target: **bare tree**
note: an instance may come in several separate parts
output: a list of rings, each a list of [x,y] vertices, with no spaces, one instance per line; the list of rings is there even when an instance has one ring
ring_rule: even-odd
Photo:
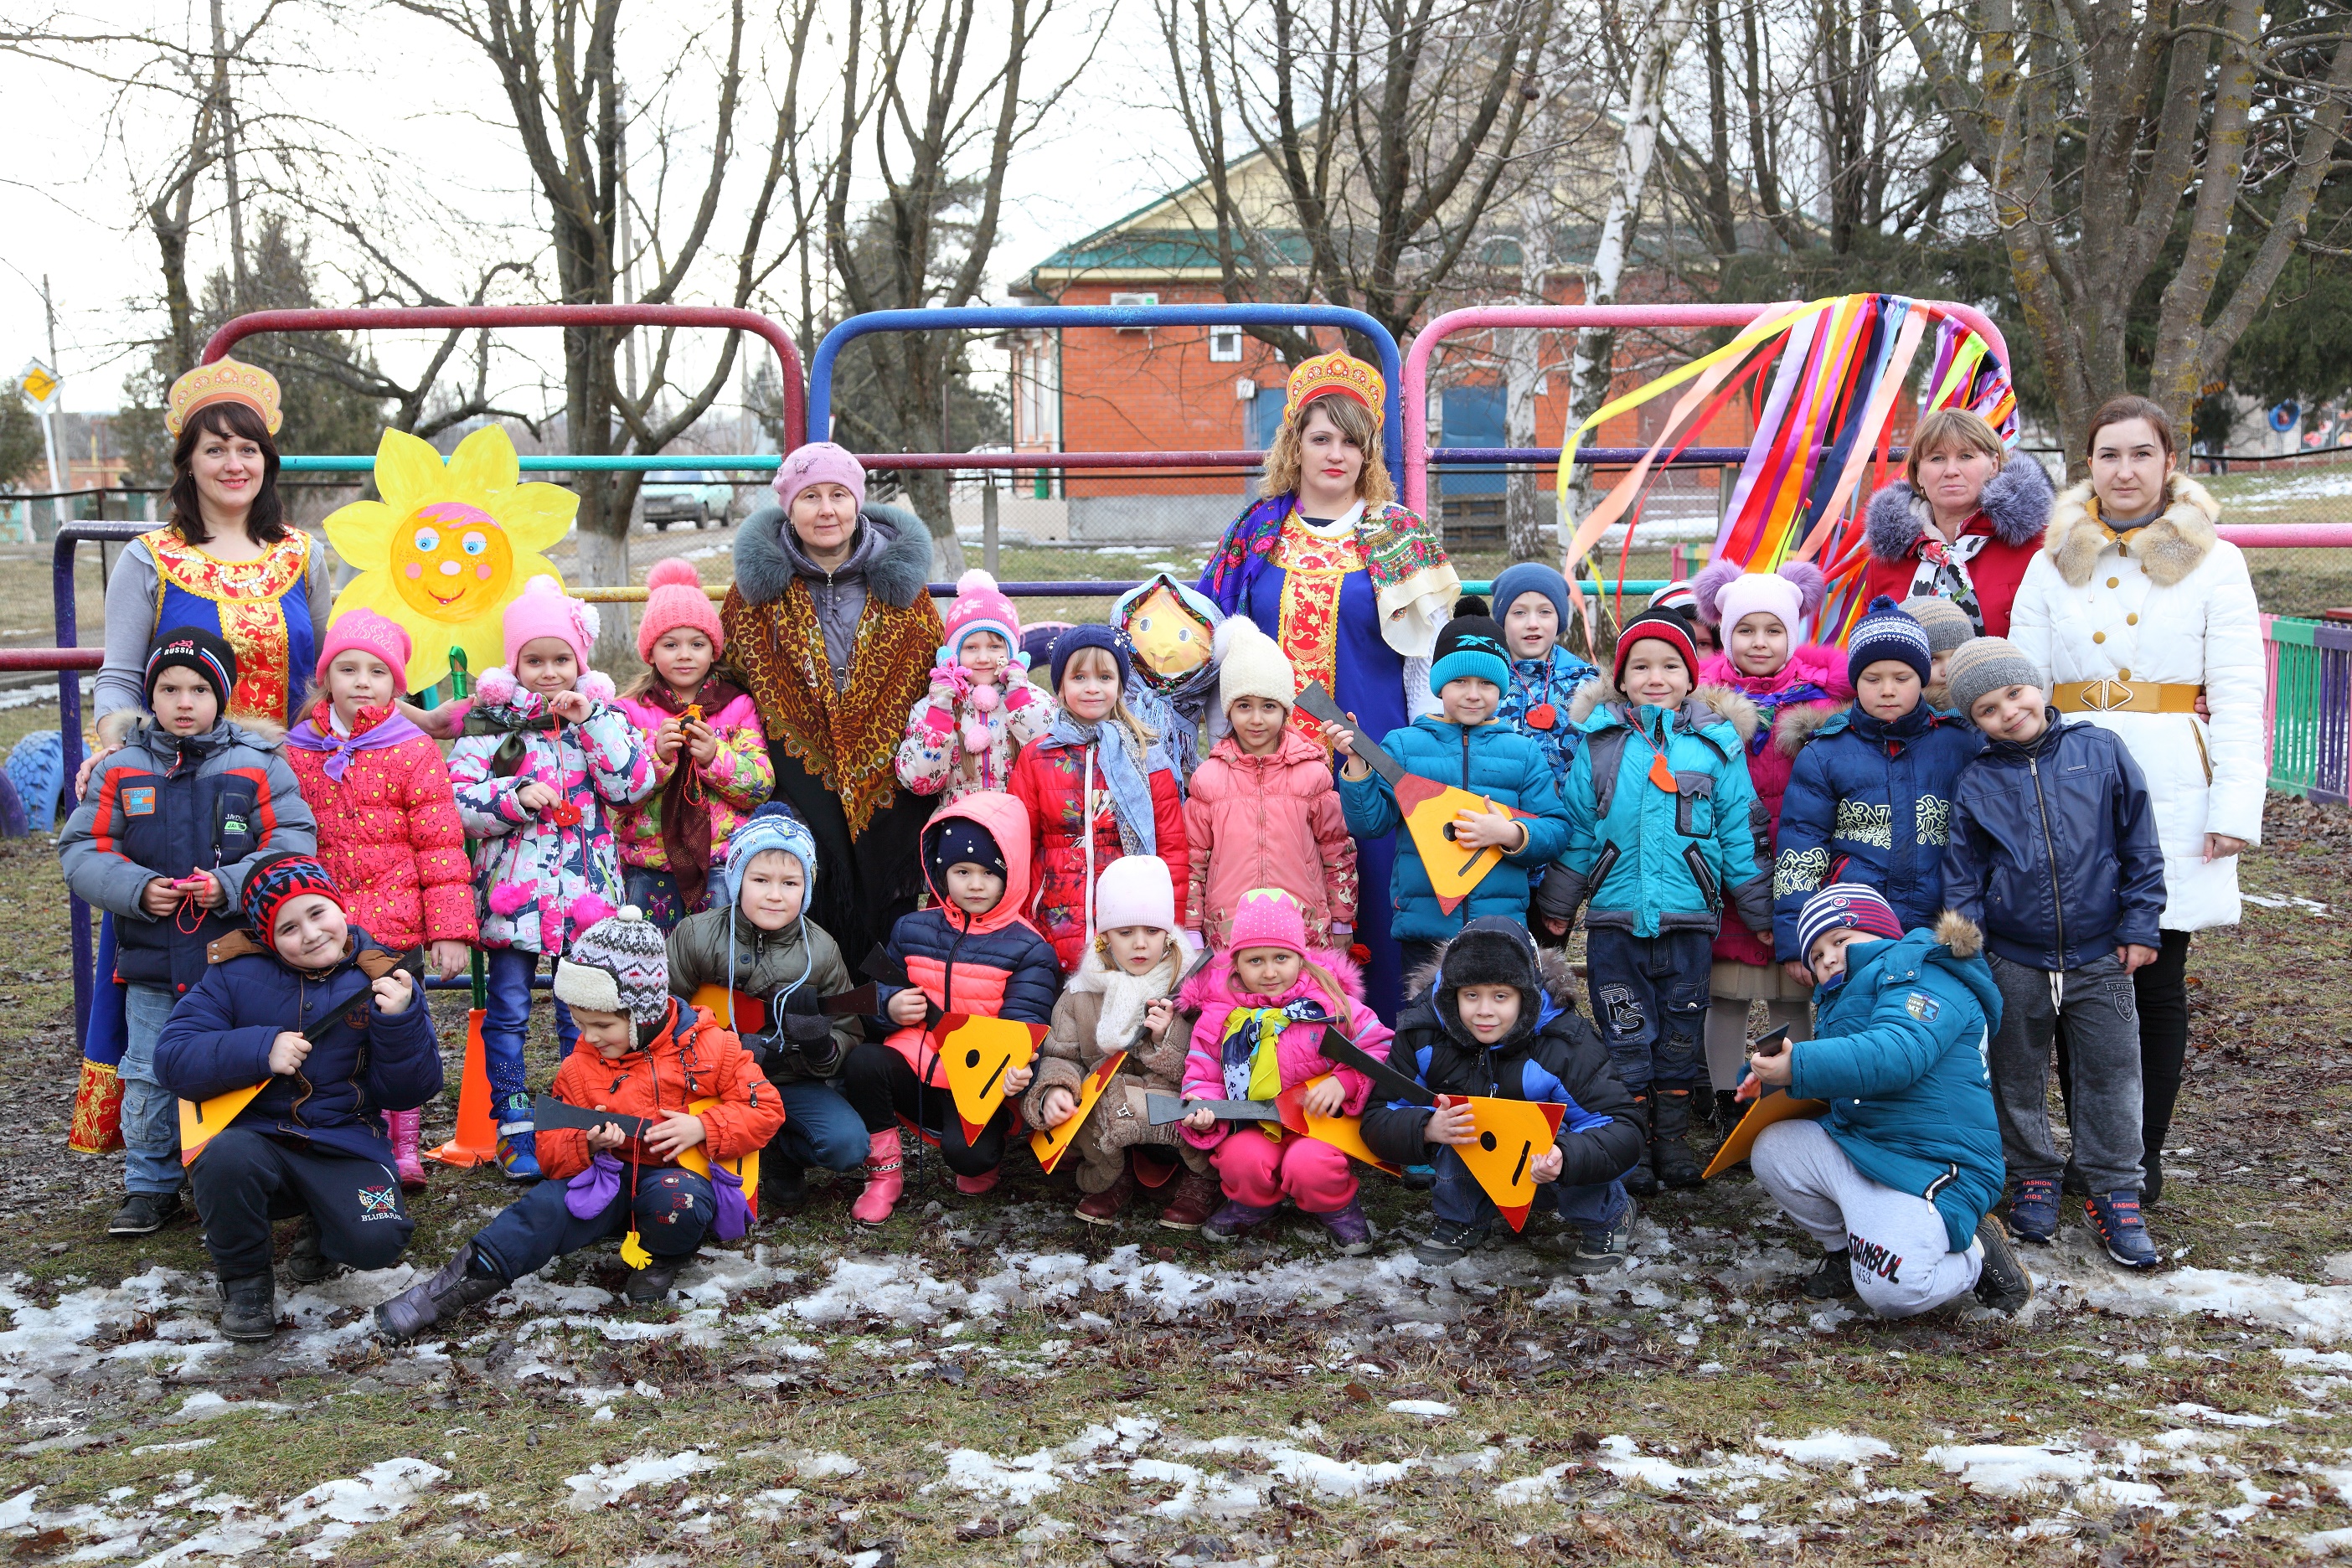
[[[1474,249],[1486,214],[1510,203],[1529,174],[1521,142],[1542,91],[1534,73],[1554,34],[1559,0],[1504,0],[1489,5],[1443,7],[1433,0],[1158,0],[1160,30],[1199,183],[1184,209],[1214,257],[1221,293],[1231,301],[1316,301],[1361,309],[1402,340]],[[1317,351],[1306,331],[1262,325],[1249,330],[1293,363]]]
[[[1918,0],[1893,0],[1893,8],[1971,166],[1989,189],[2028,328],[2040,353],[2066,449],[2076,452],[2096,405],[2128,386],[2134,300],[2178,250],[2177,269],[2163,288],[2146,372],[2148,392],[2185,430],[2201,385],[2225,378],[2231,353],[2306,233],[2316,195],[2337,164],[2352,76],[2343,16],[2334,9],[2272,10],[2256,0],[1972,0],[1930,14]],[[2245,220],[2263,233],[2224,289],[2223,263],[2232,233]]]

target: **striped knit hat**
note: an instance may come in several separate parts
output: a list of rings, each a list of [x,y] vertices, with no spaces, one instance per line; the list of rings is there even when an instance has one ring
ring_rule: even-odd
[[[163,670],[176,666],[193,669],[212,686],[223,714],[226,712],[237,675],[237,663],[233,648],[223,638],[200,627],[183,626],[165,631],[156,638],[147,660],[143,677],[143,693],[152,712],[155,687]]]
[[[580,933],[557,966],[552,987],[554,996],[568,1006],[629,1016],[636,1025],[660,1025],[667,1016],[670,1008],[664,934],[635,906],[627,906]]]
[[[1849,684],[1857,684],[1864,670],[1879,661],[1895,661],[1910,665],[1923,684],[1928,678],[1932,661],[1931,644],[1923,626],[1884,594],[1874,598],[1849,637]]]
[[[1798,921],[1799,947],[1809,963],[1813,945],[1821,936],[1840,929],[1850,927],[1872,935],[1891,940],[1902,938],[1904,931],[1899,917],[1881,893],[1865,884],[1841,882],[1824,888],[1805,901]]]
[[[242,908],[247,925],[256,937],[266,943],[271,940],[278,913],[292,899],[311,894],[325,897],[341,908],[348,909],[328,869],[316,858],[289,850],[262,856],[248,868],[242,891]]]

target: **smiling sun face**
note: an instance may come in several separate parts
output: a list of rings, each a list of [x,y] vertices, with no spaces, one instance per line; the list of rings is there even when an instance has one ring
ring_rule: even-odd
[[[332,614],[367,607],[404,626],[415,649],[408,676],[417,690],[437,684],[448,671],[450,649],[460,648],[476,675],[501,661],[503,610],[532,575],[558,575],[541,553],[568,533],[578,505],[576,494],[558,485],[520,482],[519,460],[505,431],[491,426],[467,437],[445,464],[434,447],[411,435],[387,429],[379,447],[374,478],[383,500],[348,504],[325,520],[328,538],[344,563],[361,574],[338,595]]]

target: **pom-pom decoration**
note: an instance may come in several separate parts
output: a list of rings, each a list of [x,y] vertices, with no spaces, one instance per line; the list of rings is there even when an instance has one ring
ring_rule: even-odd
[[[520,482],[519,459],[504,429],[490,425],[465,437],[446,461],[426,442],[403,432],[386,429],[379,444],[374,477],[382,500],[352,502],[326,519],[326,536],[344,563],[360,574],[335,598],[333,615],[365,607],[396,622],[408,633],[415,652],[407,670],[414,689],[430,689],[447,676],[451,647],[463,649],[468,668],[486,671],[503,658],[502,617],[507,605],[533,576],[561,580],[543,552],[566,536],[577,513],[578,497],[560,485]]]

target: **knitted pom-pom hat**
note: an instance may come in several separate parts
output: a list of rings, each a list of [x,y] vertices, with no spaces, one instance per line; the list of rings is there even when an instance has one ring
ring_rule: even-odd
[[[1867,884],[1834,883],[1813,894],[1802,906],[1797,925],[1801,949],[1810,964],[1812,946],[1822,935],[1848,926],[1884,939],[1898,940],[1905,934],[1898,916],[1883,895]]]
[[[1221,711],[1244,696],[1269,699],[1287,708],[1294,707],[1297,687],[1295,667],[1278,644],[1245,616],[1234,616],[1217,627],[1213,645],[1218,662],[1218,705]]]
[[[557,966],[552,987],[554,996],[571,1007],[626,1016],[638,1025],[657,1026],[668,1016],[669,1005],[665,936],[635,906],[625,906],[577,936]]]
[[[1875,596],[1849,638],[1849,683],[1857,683],[1864,670],[1875,662],[1889,660],[1906,663],[1915,670],[1923,683],[1927,679],[1932,663],[1931,646],[1926,630],[1887,595]]]
[[[1237,903],[1229,931],[1228,949],[1234,953],[1252,948],[1277,948],[1306,957],[1308,952],[1303,909],[1297,900],[1282,889],[1260,888],[1244,893]]]
[[[1734,628],[1748,615],[1762,611],[1780,618],[1793,642],[1800,635],[1801,623],[1819,607],[1826,595],[1826,582],[1818,567],[1808,562],[1791,561],[1774,573],[1749,572],[1732,560],[1719,559],[1706,565],[1692,583],[1700,618],[1711,626]]]
[[[323,686],[334,658],[344,652],[359,651],[383,661],[393,679],[395,693],[406,691],[406,668],[412,647],[409,635],[399,624],[369,609],[352,609],[335,616],[328,626],[315,668],[315,679]]]
[[[1004,641],[1009,662],[1023,663],[1022,629],[1018,613],[1011,598],[1002,592],[994,577],[984,570],[974,568],[967,571],[957,580],[957,592],[944,616],[943,662],[955,663],[965,637],[975,632],[992,632]]]
[[[341,908],[348,908],[331,874],[317,858],[289,850],[261,856],[248,868],[242,894],[242,911],[254,936],[265,944],[271,942],[278,912],[293,899],[312,894],[325,897]]]
[[[637,632],[636,646],[640,658],[650,662],[656,644],[668,632],[683,628],[701,631],[710,642],[714,657],[724,652],[725,637],[716,608],[704,590],[698,570],[688,562],[673,557],[655,563],[646,578],[648,595]]]
[[[1932,595],[1909,597],[1901,603],[1900,608],[1918,622],[1926,632],[1932,654],[1947,654],[1979,635],[1965,611],[1950,598]]]
[[[586,675],[599,626],[597,612],[583,601],[565,595],[557,578],[541,574],[530,578],[520,595],[505,608],[502,625],[506,669],[519,669],[520,649],[530,642],[543,637],[557,639],[572,648],[581,673]]]

